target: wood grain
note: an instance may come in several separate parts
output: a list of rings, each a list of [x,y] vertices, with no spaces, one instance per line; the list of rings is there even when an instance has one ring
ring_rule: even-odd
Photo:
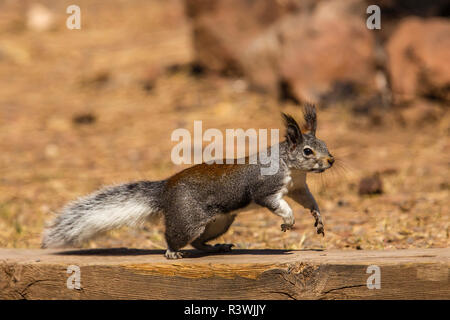
[[[56,250],[0,249],[0,299],[281,299],[450,299],[449,275],[450,249],[424,249],[385,251],[295,251],[273,250],[235,250],[229,254],[205,256],[196,251],[187,251],[189,258],[174,261],[166,260],[161,250],[120,249]],[[80,266],[81,289],[67,289],[68,265]],[[371,275],[366,272],[369,265],[379,266],[381,274],[381,289],[371,289],[367,288],[367,279]]]

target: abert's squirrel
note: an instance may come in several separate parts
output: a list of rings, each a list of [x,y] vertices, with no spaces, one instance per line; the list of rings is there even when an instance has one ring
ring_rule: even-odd
[[[307,129],[303,133],[296,121],[290,115],[282,114],[286,129],[285,140],[274,146],[279,148],[279,169],[274,175],[261,175],[261,168],[265,165],[259,161],[255,163],[211,164],[202,163],[186,169],[165,180],[159,181],[138,181],[105,188],[68,204],[45,231],[42,244],[42,248],[72,245],[79,245],[83,242],[102,232],[123,226],[135,226],[162,212],[165,223],[165,236],[168,246],[165,256],[170,259],[182,258],[181,249],[190,243],[194,248],[207,252],[231,251],[232,244],[210,245],[206,243],[225,233],[235,219],[236,210],[246,208],[251,202],[267,208],[283,219],[281,231],[289,230],[294,224],[294,216],[291,208],[283,198],[285,194],[312,212],[317,233],[324,235],[324,227],[319,208],[306,183],[306,173],[311,172],[322,172],[333,165],[334,159],[328,150],[326,144],[315,136],[317,125],[316,108],[312,105],[306,105],[303,111]]]

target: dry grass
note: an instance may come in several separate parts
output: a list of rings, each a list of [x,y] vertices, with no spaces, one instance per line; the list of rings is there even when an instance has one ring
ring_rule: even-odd
[[[280,128],[279,110],[300,115],[300,111],[295,105],[283,104],[267,96],[241,89],[243,83],[232,79],[195,77],[186,68],[168,73],[164,66],[185,65],[192,60],[188,24],[182,17],[182,8],[177,1],[132,1],[127,5],[122,1],[80,1],[83,18],[82,31],[65,30],[65,1],[46,1],[56,13],[57,23],[53,31],[35,32],[25,27],[25,6],[13,2],[0,4],[2,14],[0,51],[0,247],[38,248],[44,223],[66,202],[106,184],[141,179],[160,179],[181,170],[170,161],[170,150],[176,144],[169,139],[174,128],[192,129],[194,120],[203,120],[203,128]],[[380,126],[371,125],[368,118],[354,118],[343,106],[320,111],[318,136],[327,142],[331,151],[339,160],[333,169],[321,175],[312,175],[309,179],[312,191],[322,208],[326,234],[324,238],[315,234],[311,215],[296,204],[292,205],[296,218],[295,230],[284,233],[280,231],[280,219],[264,209],[249,211],[240,215],[228,233],[217,241],[234,242],[239,248],[328,248],[373,249],[418,247],[447,247],[449,243],[449,142],[448,135],[450,124],[448,113],[438,122],[419,128],[399,126],[392,116],[388,115]],[[120,230],[86,244],[87,247],[111,247],[164,248],[163,227],[148,224],[141,230]],[[385,192],[380,196],[362,197],[358,195],[358,183],[362,176],[380,171]],[[86,114],[95,116],[92,122],[78,123],[73,119]],[[152,81],[154,74],[160,74],[156,81]]]

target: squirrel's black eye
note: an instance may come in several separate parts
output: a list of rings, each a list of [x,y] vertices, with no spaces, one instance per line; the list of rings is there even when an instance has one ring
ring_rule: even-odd
[[[313,154],[313,153],[312,149],[311,149],[307,147],[303,149],[303,151],[304,155],[308,156]]]

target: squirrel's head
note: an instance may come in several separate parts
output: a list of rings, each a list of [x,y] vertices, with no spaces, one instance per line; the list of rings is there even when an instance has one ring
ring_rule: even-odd
[[[304,171],[320,173],[327,169],[331,168],[334,162],[334,158],[329,152],[325,143],[321,140],[317,139],[315,135],[317,126],[317,119],[315,105],[306,105],[303,112],[305,121],[306,132],[302,132],[297,122],[289,115],[282,113],[286,128],[286,153],[286,159],[288,167],[295,169],[299,169]]]

